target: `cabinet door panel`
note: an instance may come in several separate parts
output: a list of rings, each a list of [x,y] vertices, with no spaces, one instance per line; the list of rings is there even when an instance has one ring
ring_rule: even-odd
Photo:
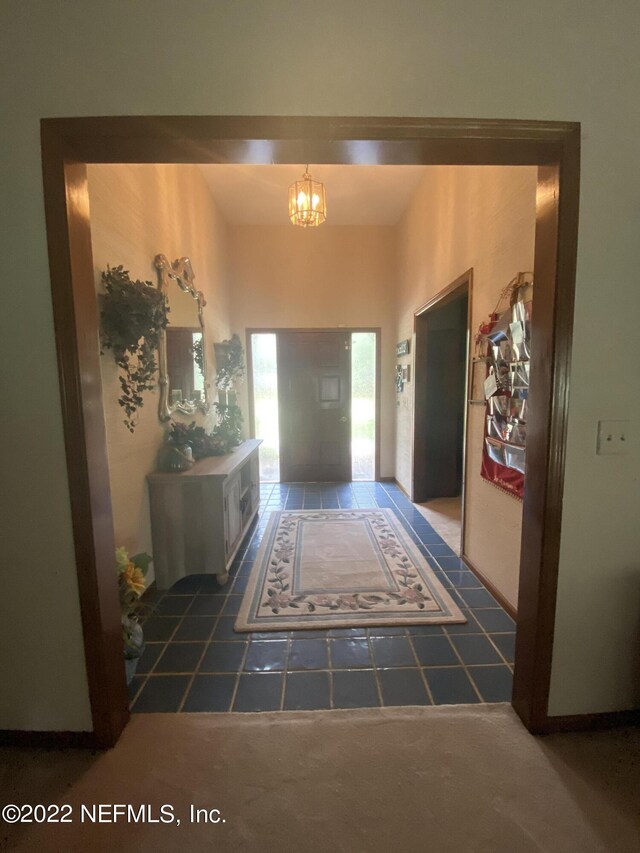
[[[241,484],[240,476],[236,476],[227,486],[225,490],[225,526],[226,550],[227,556],[232,552],[242,531],[242,516],[240,506]]]
[[[259,457],[257,451],[251,458],[250,464],[251,466],[251,502],[252,510],[258,506],[260,493],[260,480]]]

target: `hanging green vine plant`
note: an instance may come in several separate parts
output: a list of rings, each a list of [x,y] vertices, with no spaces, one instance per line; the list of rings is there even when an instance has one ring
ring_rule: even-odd
[[[119,379],[121,393],[118,401],[125,413],[124,422],[128,430],[133,433],[137,422],[136,411],[143,406],[143,392],[154,389],[157,367],[156,354],[162,332],[166,328],[168,308],[164,294],[149,281],[132,280],[128,272],[121,266],[109,268],[101,274],[105,293],[100,296],[102,344],[103,349],[110,349],[121,372]]]
[[[216,355],[217,374],[216,379],[216,387],[222,391],[227,391],[233,388],[235,384],[244,378],[245,370],[244,351],[238,334],[234,333],[230,339],[213,345]]]
[[[203,378],[205,374],[204,365],[204,345],[202,336],[193,342],[193,354],[194,360]]]

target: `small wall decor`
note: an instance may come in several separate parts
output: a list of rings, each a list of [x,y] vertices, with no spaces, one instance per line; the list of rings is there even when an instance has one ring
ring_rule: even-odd
[[[410,354],[410,340],[406,339],[397,343],[396,348],[396,355],[401,356]]]
[[[475,364],[485,366],[485,377],[482,387],[486,411],[481,477],[516,498],[522,499],[524,493],[526,432],[531,348],[531,325],[533,282],[531,273],[519,273],[503,290],[497,305],[488,322],[481,325],[476,340]],[[478,393],[477,385],[471,395]]]
[[[102,274],[104,293],[99,296],[102,348],[111,350],[121,372],[119,378],[121,392],[118,401],[125,413],[124,424],[132,434],[137,423],[137,410],[143,406],[143,393],[154,389],[157,368],[156,354],[168,322],[168,306],[163,292],[159,290],[149,281],[132,280],[128,271],[121,266],[109,267]]]
[[[403,366],[400,364],[396,364],[396,370],[395,381],[397,393],[402,393],[404,389],[404,385]]]

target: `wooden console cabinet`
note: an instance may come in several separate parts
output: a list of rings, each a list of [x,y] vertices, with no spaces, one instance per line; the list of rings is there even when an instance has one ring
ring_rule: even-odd
[[[169,589],[175,582],[189,574],[216,574],[221,585],[228,581],[228,571],[248,527],[258,511],[260,495],[259,482],[259,447],[261,440],[251,439],[245,441],[230,453],[223,456],[205,458],[195,463],[188,471],[177,473],[154,472],[148,476],[154,567],[157,587],[162,590]]]

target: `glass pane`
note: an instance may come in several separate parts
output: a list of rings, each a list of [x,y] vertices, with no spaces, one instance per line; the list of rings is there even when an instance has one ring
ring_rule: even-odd
[[[253,334],[251,342],[252,352],[252,372],[256,438],[262,439],[263,443],[260,447],[260,477],[263,482],[279,482],[280,477],[279,456],[279,436],[277,382],[277,355],[275,334]]]
[[[194,355],[194,378],[193,385],[194,391],[199,392],[201,396],[204,392],[204,377],[201,369],[202,359],[202,349],[203,345],[202,334],[201,332],[194,332],[192,335],[192,348]]]
[[[375,393],[376,371],[376,334],[372,332],[352,333],[352,390],[351,411],[352,433],[352,480],[375,480]]]

